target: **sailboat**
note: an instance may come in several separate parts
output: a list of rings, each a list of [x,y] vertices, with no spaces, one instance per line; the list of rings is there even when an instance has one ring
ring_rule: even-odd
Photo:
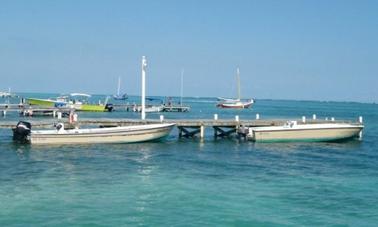
[[[1,92],[0,90],[0,97],[3,98],[8,98],[13,96],[11,92],[11,90],[9,87],[8,92]]]
[[[113,95],[113,99],[116,100],[124,100],[128,99],[128,95],[125,93],[121,95],[120,93],[121,77],[119,77],[118,80],[117,94],[115,95]]]
[[[243,109],[251,107],[254,102],[254,100],[253,99],[249,99],[245,101],[243,101],[241,100],[240,83],[240,75],[239,68],[237,68],[237,76],[238,94],[238,98],[236,99],[232,99],[228,98],[218,97],[218,101],[217,107],[222,108],[236,108]]]

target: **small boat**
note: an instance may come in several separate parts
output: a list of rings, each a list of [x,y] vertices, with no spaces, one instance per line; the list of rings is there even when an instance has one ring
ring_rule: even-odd
[[[153,124],[114,127],[102,128],[72,129],[65,129],[63,123],[56,124],[56,129],[48,130],[31,130],[32,125],[28,122],[20,121],[13,130],[13,140],[23,143],[40,144],[83,144],[106,143],[131,143],[158,140],[167,137],[175,124],[169,124],[165,123]]]
[[[224,108],[236,108],[243,109],[251,107],[253,105],[254,101],[253,99],[249,99],[251,100],[244,101],[238,100],[228,101],[224,101],[217,104],[217,107]]]
[[[119,77],[118,80],[117,94],[115,95],[113,95],[113,99],[116,100],[124,100],[128,99],[128,95],[125,93],[121,95],[120,93],[121,77]]]
[[[81,93],[71,93],[73,94],[58,97],[54,99],[54,98],[43,99],[35,98],[27,98],[26,101],[31,105],[36,105],[46,107],[57,107],[61,108],[62,107],[74,109],[78,111],[88,111],[97,112],[112,111],[112,105],[108,104],[107,105],[107,100],[106,98],[105,104],[92,104],[88,102],[88,98],[92,96],[87,94]]]
[[[362,124],[336,123],[327,123],[305,124],[297,124],[297,121],[288,121],[285,125],[281,126],[253,127],[249,128],[249,133],[248,131],[247,137],[253,141],[262,142],[280,142],[303,141],[335,141],[347,139],[359,136],[364,127]]]
[[[0,91],[0,97],[2,98],[6,98],[17,97],[15,94],[11,93],[11,87],[10,89],[9,87],[7,92],[4,92]]]
[[[219,108],[234,108],[243,109],[251,107],[253,105],[254,101],[253,99],[244,100],[244,102],[241,98],[240,85],[240,77],[239,68],[237,68],[237,78],[238,94],[238,98],[236,99],[227,98],[219,97],[217,98],[219,102],[218,102],[216,106]]]
[[[67,105],[68,101],[67,102],[67,97],[59,97],[55,99],[51,98],[46,99],[32,98],[26,98],[26,102],[31,105],[35,105],[47,107],[64,107]]]
[[[92,97],[90,96],[92,95],[81,93],[71,93],[70,96],[70,100],[67,105],[70,108],[72,108],[78,111],[100,112],[108,111],[112,111],[112,105],[108,105],[107,100],[108,102],[108,98],[107,97],[104,104],[98,103],[100,104],[92,104],[88,102],[88,98]]]

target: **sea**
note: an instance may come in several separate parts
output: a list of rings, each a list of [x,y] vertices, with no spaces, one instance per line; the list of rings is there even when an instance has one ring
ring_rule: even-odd
[[[193,138],[179,138],[176,129],[164,141],[129,144],[97,144],[50,146],[32,146],[13,143],[11,130],[7,128],[0,129],[0,226],[378,226],[378,105],[373,103],[272,100],[257,100],[252,109],[239,110],[219,109],[215,107],[216,98],[184,97],[183,104],[192,107],[189,113],[163,113],[165,119],[206,119],[218,114],[218,119],[234,119],[237,114],[240,119],[254,119],[258,113],[261,119],[301,119],[303,115],[311,119],[314,113],[320,119],[331,118],[356,121],[362,115],[365,126],[362,139],[338,142],[274,143],[257,143],[230,138],[214,140],[212,128],[205,129],[205,139]],[[140,118],[140,114],[119,109],[115,112],[93,113],[79,113],[79,118]],[[16,124],[19,119],[29,120],[9,112],[0,121],[12,121]],[[52,98],[58,94],[22,94],[26,97]],[[104,101],[106,97],[98,95],[91,98],[93,102]],[[148,113],[147,118],[159,119],[161,113]],[[131,97],[125,102],[138,103],[139,97]],[[20,100],[16,98],[11,100],[0,99],[2,103],[7,101],[16,103]],[[172,99],[177,102],[179,97]]]

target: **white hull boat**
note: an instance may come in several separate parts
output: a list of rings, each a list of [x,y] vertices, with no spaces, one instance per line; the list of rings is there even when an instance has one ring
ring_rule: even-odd
[[[229,98],[218,97],[218,102],[216,106],[219,108],[227,108],[246,109],[250,107],[254,104],[254,100],[253,99],[249,99],[244,101],[241,100],[240,83],[240,80],[239,69],[237,69],[237,79],[238,93],[238,97],[237,99],[233,99]]]
[[[13,131],[13,139],[19,141],[34,144],[82,144],[105,143],[132,143],[150,141],[161,139],[169,135],[170,132],[175,124],[164,124],[166,123],[129,126],[124,126],[104,128],[73,129],[65,130],[63,124],[61,123],[57,125],[56,129],[50,130],[31,130],[31,125],[27,122],[19,122],[17,126]]]
[[[299,125],[294,121],[282,126],[253,127],[250,127],[247,136],[250,140],[258,142],[279,142],[302,141],[334,141],[347,139],[359,136],[364,127],[362,124],[333,123],[315,124],[307,124]]]

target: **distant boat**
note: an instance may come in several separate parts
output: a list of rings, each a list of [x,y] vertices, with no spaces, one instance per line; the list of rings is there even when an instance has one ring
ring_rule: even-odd
[[[112,106],[107,103],[108,99],[106,99],[104,104],[90,104],[87,99],[91,97],[92,96],[87,94],[81,93],[72,93],[68,96],[61,96],[55,99],[49,98],[50,99],[28,98],[25,100],[31,105],[35,105],[47,107],[63,107],[70,108],[74,109],[78,111],[88,111],[97,112],[110,111],[112,110]]]
[[[68,102],[66,97],[58,97],[54,99],[52,98],[45,99],[33,98],[26,98],[26,102],[31,105],[35,105],[47,107],[64,107],[66,106]]]
[[[149,104],[145,105],[145,112],[148,113],[158,112],[162,112],[164,108],[163,101],[162,99],[157,98],[147,97],[146,100],[149,101]],[[135,112],[141,112],[142,110],[142,106],[135,106],[134,111]]]
[[[15,96],[11,93],[11,89],[9,87],[8,92],[0,92],[0,97],[3,98],[9,98]]]
[[[364,127],[362,124],[334,123],[303,124],[299,124],[295,121],[291,121],[286,124],[287,125],[281,126],[253,127],[249,129],[247,136],[250,139],[257,142],[280,142],[303,141],[333,141],[342,140],[359,136],[359,134]]]
[[[222,108],[236,108],[243,109],[251,107],[253,105],[254,101],[253,99],[244,100],[244,102],[241,98],[240,85],[240,77],[239,68],[237,68],[237,79],[238,93],[238,97],[237,99],[233,99],[229,98],[218,97],[218,101],[217,107]]]
[[[92,95],[81,93],[71,93],[70,96],[70,100],[68,103],[68,107],[72,108],[78,111],[100,112],[108,111],[112,111],[112,108],[109,108],[110,105],[108,105],[108,99],[107,97],[104,104],[98,103],[100,104],[92,104],[88,102],[88,98],[92,97],[90,96]]]
[[[150,141],[161,139],[167,136],[170,132],[175,124],[169,124],[165,123],[153,124],[114,127],[102,128],[72,129],[65,130],[63,122],[56,125],[56,129],[48,130],[31,130],[31,123],[20,121],[14,129],[13,127],[13,140],[18,141],[23,143],[40,144],[84,144],[107,143],[130,143]]]
[[[128,95],[125,93],[121,95],[120,92],[121,81],[121,77],[119,77],[118,80],[117,94],[115,95],[113,95],[113,99],[116,100],[124,100],[128,99]]]

